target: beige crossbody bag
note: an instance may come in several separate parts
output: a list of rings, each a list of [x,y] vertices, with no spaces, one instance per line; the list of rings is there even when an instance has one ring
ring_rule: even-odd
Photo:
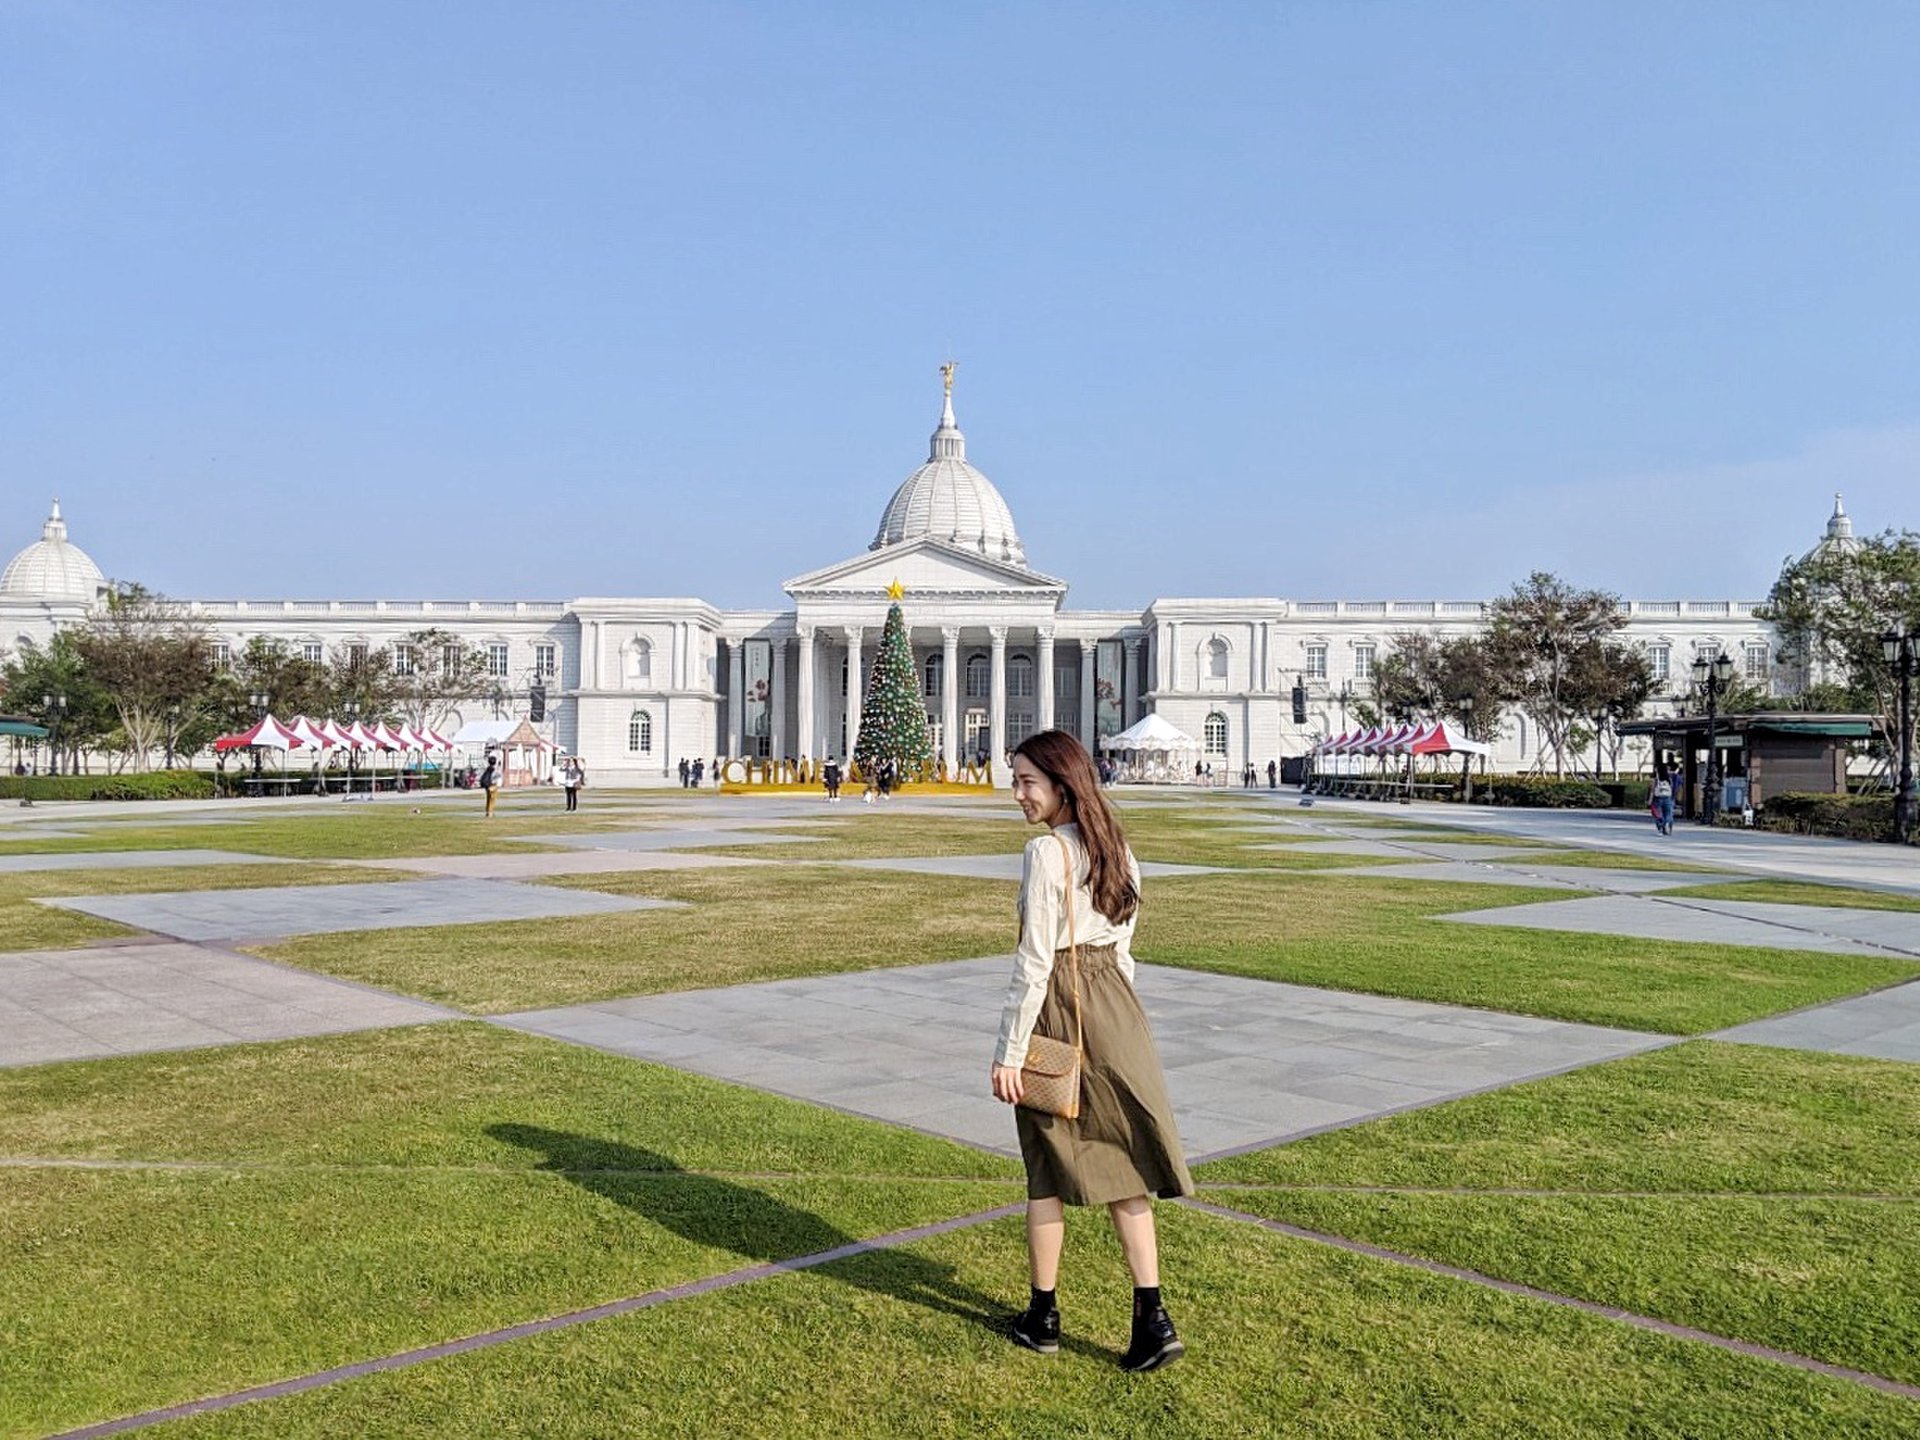
[[[1069,962],[1074,1014],[1074,1043],[1033,1035],[1022,1067],[1021,1107],[1071,1120],[1080,1114],[1082,1066],[1082,1026],[1074,918],[1075,873],[1071,853],[1063,837],[1055,834],[1066,862],[1065,904],[1069,931]]]

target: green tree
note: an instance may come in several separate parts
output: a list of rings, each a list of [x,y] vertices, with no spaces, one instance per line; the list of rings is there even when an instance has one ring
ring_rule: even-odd
[[[197,704],[215,674],[209,635],[177,605],[135,583],[108,591],[105,606],[73,633],[73,645],[89,677],[108,697],[119,723],[119,741],[135,770],[146,770],[151,755],[164,747],[171,713]]]
[[[1603,751],[1610,747],[1616,776],[1619,756],[1618,723],[1638,716],[1653,692],[1655,682],[1650,658],[1641,647],[1612,639],[1601,639],[1575,650],[1569,659],[1562,695],[1568,709],[1586,722],[1586,729],[1574,726],[1569,745],[1583,745],[1590,740],[1594,746],[1594,775],[1597,779],[1605,763]]]
[[[1765,604],[1754,613],[1774,626],[1780,638],[1778,657],[1788,671],[1803,703],[1879,715],[1889,736],[1897,736],[1897,679],[1883,657],[1880,636],[1893,628],[1920,634],[1920,533],[1890,530],[1860,540],[1853,549],[1830,544],[1784,566]]]
[[[1534,721],[1542,740],[1538,764],[1543,769],[1548,753],[1552,755],[1556,775],[1564,775],[1575,726],[1592,713],[1592,695],[1583,687],[1568,683],[1572,675],[1604,668],[1605,644],[1626,623],[1618,597],[1604,590],[1579,590],[1550,573],[1537,572],[1489,605],[1486,645],[1504,700]]]
[[[388,692],[393,713],[413,726],[440,730],[462,704],[490,696],[497,679],[488,673],[485,650],[464,643],[445,629],[431,628],[410,633],[388,660],[391,683]]]
[[[891,604],[872,669],[853,757],[863,774],[872,775],[883,762],[893,761],[903,779],[932,762],[932,747],[917,674],[900,604]]]
[[[1420,631],[1401,631],[1389,637],[1389,649],[1375,662],[1372,684],[1377,716],[1362,723],[1378,723],[1377,714],[1398,711],[1413,715],[1449,720],[1470,738],[1483,739],[1497,731],[1502,712],[1502,698],[1483,637],[1468,635],[1443,637]]]
[[[119,726],[109,697],[88,673],[70,631],[58,631],[44,648],[26,640],[0,669],[0,703],[6,711],[46,725],[52,717],[44,698],[63,694],[68,704],[60,716],[58,742],[66,759],[60,768],[69,769],[81,751],[103,745]]]
[[[251,637],[226,674],[208,690],[209,705],[218,715],[220,724],[231,730],[250,726],[256,717],[249,698],[255,694],[265,694],[269,710],[283,721],[298,714],[324,718],[331,697],[326,667],[297,653],[283,640],[258,635]]]

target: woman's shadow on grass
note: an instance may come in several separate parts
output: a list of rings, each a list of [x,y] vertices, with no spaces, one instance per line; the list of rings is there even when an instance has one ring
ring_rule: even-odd
[[[823,1253],[859,1243],[859,1239],[817,1215],[745,1185],[707,1175],[687,1172],[663,1155],[639,1147],[516,1123],[488,1126],[488,1135],[544,1157],[538,1168],[559,1174],[583,1189],[616,1202],[694,1244],[737,1254],[751,1261],[772,1263]],[[868,1251],[829,1264],[822,1271],[843,1283],[958,1318],[1002,1336],[1013,1314],[1005,1304],[956,1280],[952,1267],[905,1249]],[[1096,1347],[1064,1338],[1063,1347],[1092,1355],[1105,1354]]]

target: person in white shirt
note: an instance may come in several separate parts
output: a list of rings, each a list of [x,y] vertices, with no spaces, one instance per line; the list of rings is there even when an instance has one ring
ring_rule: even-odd
[[[1150,1197],[1170,1198],[1193,1193],[1160,1062],[1132,982],[1134,967],[1130,944],[1140,900],[1140,873],[1084,746],[1066,731],[1036,733],[1013,751],[1014,793],[1028,822],[1046,825],[1050,833],[1027,844],[1020,901],[1021,935],[989,1080],[996,1098],[1013,1105],[1028,1183],[1027,1225],[1032,1293],[1028,1309],[1010,1328],[1015,1344],[1050,1355],[1059,1349],[1058,1270],[1064,1239],[1064,1204],[1107,1206],[1135,1282],[1131,1343],[1120,1364],[1130,1372],[1157,1369],[1185,1353],[1160,1296],[1156,1235]],[[1023,1065],[1034,1034],[1081,1046],[1080,1112],[1074,1120],[1023,1106]]]

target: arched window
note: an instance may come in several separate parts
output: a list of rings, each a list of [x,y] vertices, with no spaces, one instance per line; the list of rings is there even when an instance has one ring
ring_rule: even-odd
[[[924,668],[924,695],[930,699],[941,695],[943,675],[943,655],[935,653],[928,656]]]
[[[1034,693],[1034,662],[1027,656],[1013,656],[1008,663],[1008,694],[1010,698],[1031,698]]]
[[[1205,753],[1210,756],[1224,756],[1228,753],[1227,746],[1227,718],[1223,713],[1216,711],[1208,714],[1204,723],[1203,737]]]
[[[625,647],[625,677],[630,684],[643,685],[651,682],[651,644],[642,637],[634,636]]]
[[[988,699],[991,693],[990,660],[985,654],[976,654],[968,658],[966,672],[966,698],[971,699]]]
[[[652,749],[652,720],[649,710],[637,710],[630,716],[629,731],[629,752],[637,754],[649,754]]]

